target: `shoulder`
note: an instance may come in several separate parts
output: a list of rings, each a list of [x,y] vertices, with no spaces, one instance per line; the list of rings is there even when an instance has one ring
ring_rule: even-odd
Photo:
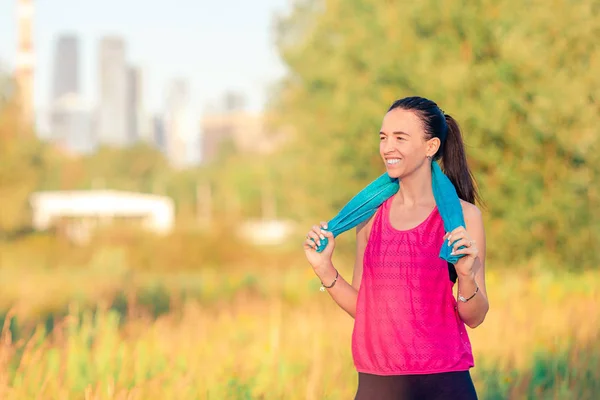
[[[461,199],[460,201],[463,212],[464,217],[467,224],[474,224],[481,225],[483,219],[481,210],[474,204],[468,202]]]
[[[476,218],[480,218],[482,214],[480,209],[474,204],[468,202],[461,199],[460,201],[463,212],[466,218],[472,217]]]

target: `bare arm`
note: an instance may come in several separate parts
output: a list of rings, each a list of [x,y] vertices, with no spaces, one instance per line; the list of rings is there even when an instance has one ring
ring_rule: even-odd
[[[356,226],[356,256],[353,273],[352,284],[349,283],[340,275],[334,287],[327,290],[335,302],[354,319],[356,312],[356,306],[358,294],[362,278],[364,253],[368,239],[369,234],[372,223],[372,218]],[[336,270],[332,263],[324,267],[322,273],[318,272],[317,273],[322,282],[327,286],[331,284],[335,278],[336,274]]]
[[[458,311],[461,318],[469,327],[475,328],[483,322],[489,309],[489,305],[485,282],[485,269],[486,241],[483,220],[480,210],[475,206],[471,204],[463,204],[466,225],[466,229],[469,235],[475,242],[478,249],[478,255],[474,262],[473,266],[472,273],[465,275],[458,273],[458,289],[463,297],[470,297],[476,290],[479,286],[479,292],[470,300],[465,303],[458,300]]]

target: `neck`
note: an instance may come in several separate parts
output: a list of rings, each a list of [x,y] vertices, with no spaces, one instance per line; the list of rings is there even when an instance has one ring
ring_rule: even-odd
[[[406,177],[400,178],[400,188],[396,196],[401,203],[407,206],[413,206],[417,205],[435,203],[432,187],[431,165],[429,163],[425,163]]]

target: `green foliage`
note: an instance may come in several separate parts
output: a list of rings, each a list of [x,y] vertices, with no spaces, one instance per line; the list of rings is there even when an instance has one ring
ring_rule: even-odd
[[[573,344],[568,348],[559,352],[540,352],[534,356],[532,366],[528,371],[508,370],[501,371],[496,368],[484,368],[477,371],[477,378],[483,400],[498,400],[510,398],[544,399],[548,398],[559,399],[595,399],[600,388],[599,373],[597,369],[600,359],[599,347],[594,342],[577,345]]]
[[[17,104],[9,99],[0,98],[0,238],[9,237],[27,230],[30,225],[30,218],[28,204],[29,195],[39,184],[42,173],[47,163],[45,150],[39,141],[32,137],[30,132],[23,128],[18,119],[19,114]]]
[[[433,0],[415,2],[350,0],[299,1],[294,10],[279,22],[279,48],[290,72],[280,91],[278,109],[282,120],[297,128],[296,142],[289,152],[289,159],[302,174],[294,174],[305,193],[302,199],[315,220],[329,217],[358,190],[384,171],[377,150],[377,132],[386,109],[395,99],[415,94],[430,98],[458,120],[464,131],[468,154],[485,202],[490,256],[508,264],[547,251],[547,259],[574,268],[598,265],[600,253],[590,250],[600,243],[600,145],[597,122],[600,112],[600,60],[599,53],[600,15],[597,1],[556,1],[551,3],[479,0],[470,2]]]
[[[293,138],[284,150],[270,155],[239,154],[226,143],[215,163],[190,170],[173,170],[157,150],[141,145],[128,149],[103,148],[96,154],[84,157],[68,157],[19,132],[18,107],[10,98],[10,90],[0,89],[0,237],[6,239],[28,231],[30,223],[28,197],[34,190],[115,189],[168,195],[175,200],[179,227],[196,230],[205,204],[200,194],[210,190],[212,219],[233,228],[244,218],[280,217],[313,222],[328,219],[359,190],[384,171],[377,149],[377,133],[384,112],[394,99],[410,95],[430,97],[460,122],[485,204],[489,257],[508,266],[535,258],[556,267],[575,269],[599,265],[600,253],[591,250],[600,244],[600,149],[597,125],[600,109],[600,60],[599,53],[600,15],[597,2],[559,0],[552,3],[484,0],[464,1],[425,0],[418,2],[347,0],[297,0],[290,14],[279,19],[277,44],[289,73],[279,86],[271,108],[277,124],[290,128]],[[64,245],[58,242],[43,246],[49,253],[47,266]],[[150,238],[139,246],[146,249],[154,243]]]

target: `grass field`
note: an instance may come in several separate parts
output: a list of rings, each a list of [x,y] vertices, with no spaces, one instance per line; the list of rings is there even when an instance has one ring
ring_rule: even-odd
[[[333,304],[328,296],[318,291],[318,282],[306,265],[254,269],[236,268],[229,270],[209,269],[187,274],[134,274],[118,268],[119,262],[107,262],[107,268],[96,266],[80,270],[0,270],[0,305],[5,312],[0,321],[3,325],[0,347],[0,399],[351,399],[357,384],[350,353],[351,319]],[[477,364],[472,372],[481,399],[596,399],[600,389],[600,273],[568,274],[500,273],[489,268],[488,281],[491,310],[484,325],[470,332]]]

